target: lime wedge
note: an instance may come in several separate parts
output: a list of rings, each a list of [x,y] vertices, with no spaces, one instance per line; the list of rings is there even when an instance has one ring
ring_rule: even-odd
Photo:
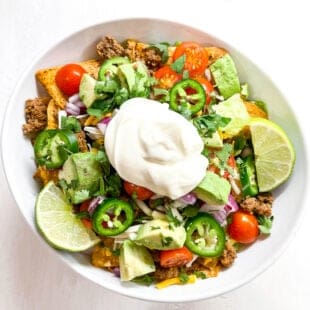
[[[62,191],[51,181],[43,188],[37,197],[35,209],[35,215],[36,223],[40,231],[45,238],[52,246],[56,248],[73,252],[83,251],[91,247],[100,241],[94,232],[86,228],[80,219],[74,214],[72,205],[68,204]]]
[[[295,151],[289,139],[284,131],[276,124],[269,120],[261,118],[252,118],[249,123],[249,125],[255,157],[255,162],[258,186],[260,192],[265,192],[273,190],[288,179],[292,173],[295,161]]]

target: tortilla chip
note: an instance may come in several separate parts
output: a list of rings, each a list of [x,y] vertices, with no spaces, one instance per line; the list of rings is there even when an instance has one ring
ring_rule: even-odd
[[[205,47],[205,49],[208,53],[209,61],[209,65],[210,65],[218,59],[225,55],[227,52],[226,50],[222,48],[216,47],[210,46],[212,47]]]
[[[259,107],[253,102],[246,101],[245,104],[248,114],[252,117],[258,117],[268,119],[268,116],[266,112]]]
[[[56,105],[62,109],[66,106],[67,97],[60,91],[55,82],[55,78],[57,71],[62,66],[58,66],[54,67],[40,70],[36,72],[36,77],[46,90],[51,97],[55,100]],[[98,74],[100,63],[98,60],[89,60],[77,64],[81,65],[85,69],[87,73],[96,78]]]
[[[47,129],[54,129],[58,128],[58,113],[60,109],[60,107],[56,104],[55,100],[51,99],[49,102],[47,109]]]

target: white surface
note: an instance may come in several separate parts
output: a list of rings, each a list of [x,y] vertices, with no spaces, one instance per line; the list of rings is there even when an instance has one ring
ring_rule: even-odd
[[[38,52],[64,36],[80,28],[106,20],[122,17],[146,16],[168,18],[196,26],[219,36],[238,47],[248,55],[273,78],[294,105],[299,107],[299,116],[304,127],[309,132],[305,111],[308,99],[309,46],[307,46],[307,29],[310,25],[306,7],[306,1],[281,1],[280,7],[274,3],[265,4],[261,1],[214,1],[191,1],[191,6],[158,1],[151,12],[149,3],[139,8],[139,1],[114,2],[105,5],[103,1],[26,1],[2,1],[0,5],[1,18],[0,23],[1,46],[0,55],[1,62],[0,113],[2,118],[6,102],[20,74]],[[54,259],[52,252],[41,246],[37,238],[33,235],[20,214],[9,192],[1,169],[0,176],[1,201],[0,205],[1,219],[0,234],[1,238],[0,249],[0,309],[102,309],[120,309],[125,307],[129,309],[292,309],[308,309],[310,300],[310,291],[308,280],[310,273],[309,261],[310,257],[309,251],[305,252],[309,241],[307,225],[310,212],[306,210],[302,225],[284,255],[267,271],[250,283],[235,291],[213,299],[192,304],[167,305],[143,302],[119,296],[93,284],[87,280],[77,275],[60,261]]]

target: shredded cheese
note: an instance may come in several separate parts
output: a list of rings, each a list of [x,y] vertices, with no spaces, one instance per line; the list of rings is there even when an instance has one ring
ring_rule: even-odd
[[[195,283],[197,278],[196,277],[195,275],[189,275],[188,280],[186,283],[183,283],[180,279],[179,277],[171,278],[172,279],[167,279],[156,284],[155,287],[158,289],[162,289],[172,285],[183,284]]]

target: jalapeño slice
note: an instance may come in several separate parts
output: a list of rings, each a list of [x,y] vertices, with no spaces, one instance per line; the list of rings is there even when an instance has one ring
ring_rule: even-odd
[[[111,198],[109,198],[104,200],[101,204],[97,206],[92,216],[92,220],[93,228],[100,236],[114,236],[119,234],[123,232],[133,223],[134,217],[134,211],[132,206],[127,202],[122,200]]]
[[[223,229],[217,221],[210,215],[206,213],[198,213],[195,217],[188,219],[185,226],[186,230],[186,239],[185,244],[189,250],[196,254],[200,256],[207,257],[216,257],[220,256],[223,252],[225,245],[225,233]]]
[[[109,77],[113,77],[117,72],[118,66],[123,64],[127,64],[130,63],[129,59],[126,57],[118,57],[118,56],[105,60],[107,61],[104,61],[99,70],[98,75],[98,80],[100,81],[104,81],[109,75]]]
[[[204,89],[202,85],[198,81],[191,79],[185,79],[178,82],[174,85],[170,91],[170,108],[175,111],[179,113],[182,109],[182,107],[188,108],[192,115],[202,110],[205,104],[206,100],[206,94]]]
[[[70,154],[75,153],[79,151],[78,143],[77,139],[75,135],[72,131],[65,129],[49,129],[41,132],[37,137],[34,144],[34,149],[36,161],[38,165],[43,166],[49,169],[53,169],[61,167],[66,160]]]

